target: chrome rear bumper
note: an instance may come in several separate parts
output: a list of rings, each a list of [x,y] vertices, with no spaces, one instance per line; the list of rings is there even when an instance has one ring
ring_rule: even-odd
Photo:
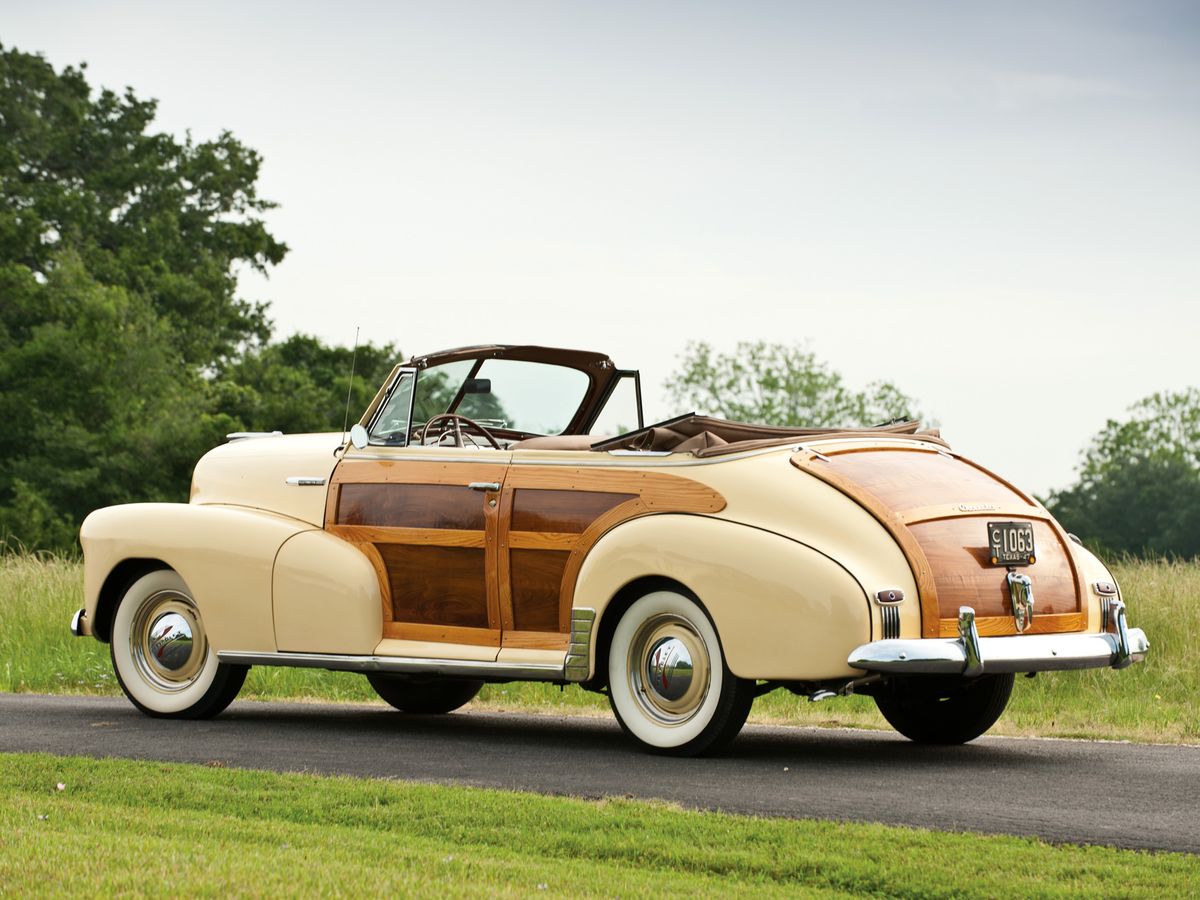
[[[1024,635],[980,638],[976,628],[974,610],[961,606],[959,614],[959,639],[893,639],[876,641],[859,646],[847,658],[850,666],[872,672],[892,674],[946,674],[973,677],[983,674],[1012,673],[1106,667],[1119,669],[1143,660],[1149,651],[1149,643],[1142,629],[1127,627],[1124,604],[1117,600],[1109,607],[1114,629],[1113,633]]]

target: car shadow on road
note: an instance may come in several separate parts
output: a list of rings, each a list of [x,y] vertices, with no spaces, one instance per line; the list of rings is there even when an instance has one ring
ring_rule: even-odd
[[[490,744],[512,750],[521,748],[538,754],[552,748],[556,753],[599,752],[616,757],[641,760],[642,765],[681,764],[677,758],[644,752],[623,734],[614,720],[600,717],[533,715],[473,710],[438,716],[404,714],[382,707],[244,703],[236,703],[214,723],[227,722],[232,727],[253,721],[285,735],[325,736],[347,741],[386,741],[404,744],[463,742],[464,748]],[[922,768],[967,763],[990,766],[1027,765],[1029,751],[1023,742],[984,740],[957,746],[917,745],[892,732],[863,730],[751,725],[720,756],[701,758],[757,763],[781,763],[798,762],[845,766],[880,764]]]

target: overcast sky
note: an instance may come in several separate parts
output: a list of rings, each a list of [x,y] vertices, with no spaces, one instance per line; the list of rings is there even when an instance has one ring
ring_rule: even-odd
[[[643,369],[650,416],[669,414],[659,387],[690,338],[729,348],[738,340],[804,341],[856,386],[891,379],[940,422],[951,444],[1036,492],[1066,485],[1090,436],[1142,395],[1200,384],[1200,6],[1194,3],[480,3],[0,2],[0,42],[46,55],[57,67],[85,60],[93,83],[159,99],[159,128],[209,139],[225,128],[264,155],[261,193],[281,204],[268,221],[292,252],[267,280],[244,278],[243,294],[270,302],[279,335],[302,331],[348,345],[360,324],[365,338],[396,342],[409,354],[477,342],[539,343],[602,350],[624,366]]]

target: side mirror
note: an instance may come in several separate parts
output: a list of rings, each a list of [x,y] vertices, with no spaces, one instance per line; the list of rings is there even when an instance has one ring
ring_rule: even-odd
[[[357,423],[350,428],[350,439],[352,444],[355,448],[360,450],[366,448],[369,442],[369,436],[367,430],[360,424]]]

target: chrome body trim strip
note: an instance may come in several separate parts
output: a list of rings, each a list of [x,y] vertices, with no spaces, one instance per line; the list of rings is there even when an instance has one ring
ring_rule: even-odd
[[[291,476],[285,479],[285,483],[290,486],[324,486],[326,483],[326,478],[322,476]]]
[[[577,608],[572,610],[570,641],[564,667],[565,674],[568,681],[579,682],[587,680],[590,669],[590,654],[591,638],[597,612],[591,608]]]
[[[564,681],[564,668],[562,663],[513,663],[501,661],[475,661],[432,658],[402,657],[259,651],[218,651],[220,662],[244,665],[285,666],[307,668],[319,668],[336,671],[377,672],[454,677],[540,681]]]
[[[978,638],[979,674],[1014,673],[1108,667],[1121,668],[1144,659],[1149,651],[1149,643],[1142,629],[1126,627],[1124,637],[1119,634],[1052,634]],[[966,675],[969,664],[967,651],[961,639],[909,639],[876,641],[858,647],[848,656],[848,665],[862,670],[898,675],[921,674]]]

